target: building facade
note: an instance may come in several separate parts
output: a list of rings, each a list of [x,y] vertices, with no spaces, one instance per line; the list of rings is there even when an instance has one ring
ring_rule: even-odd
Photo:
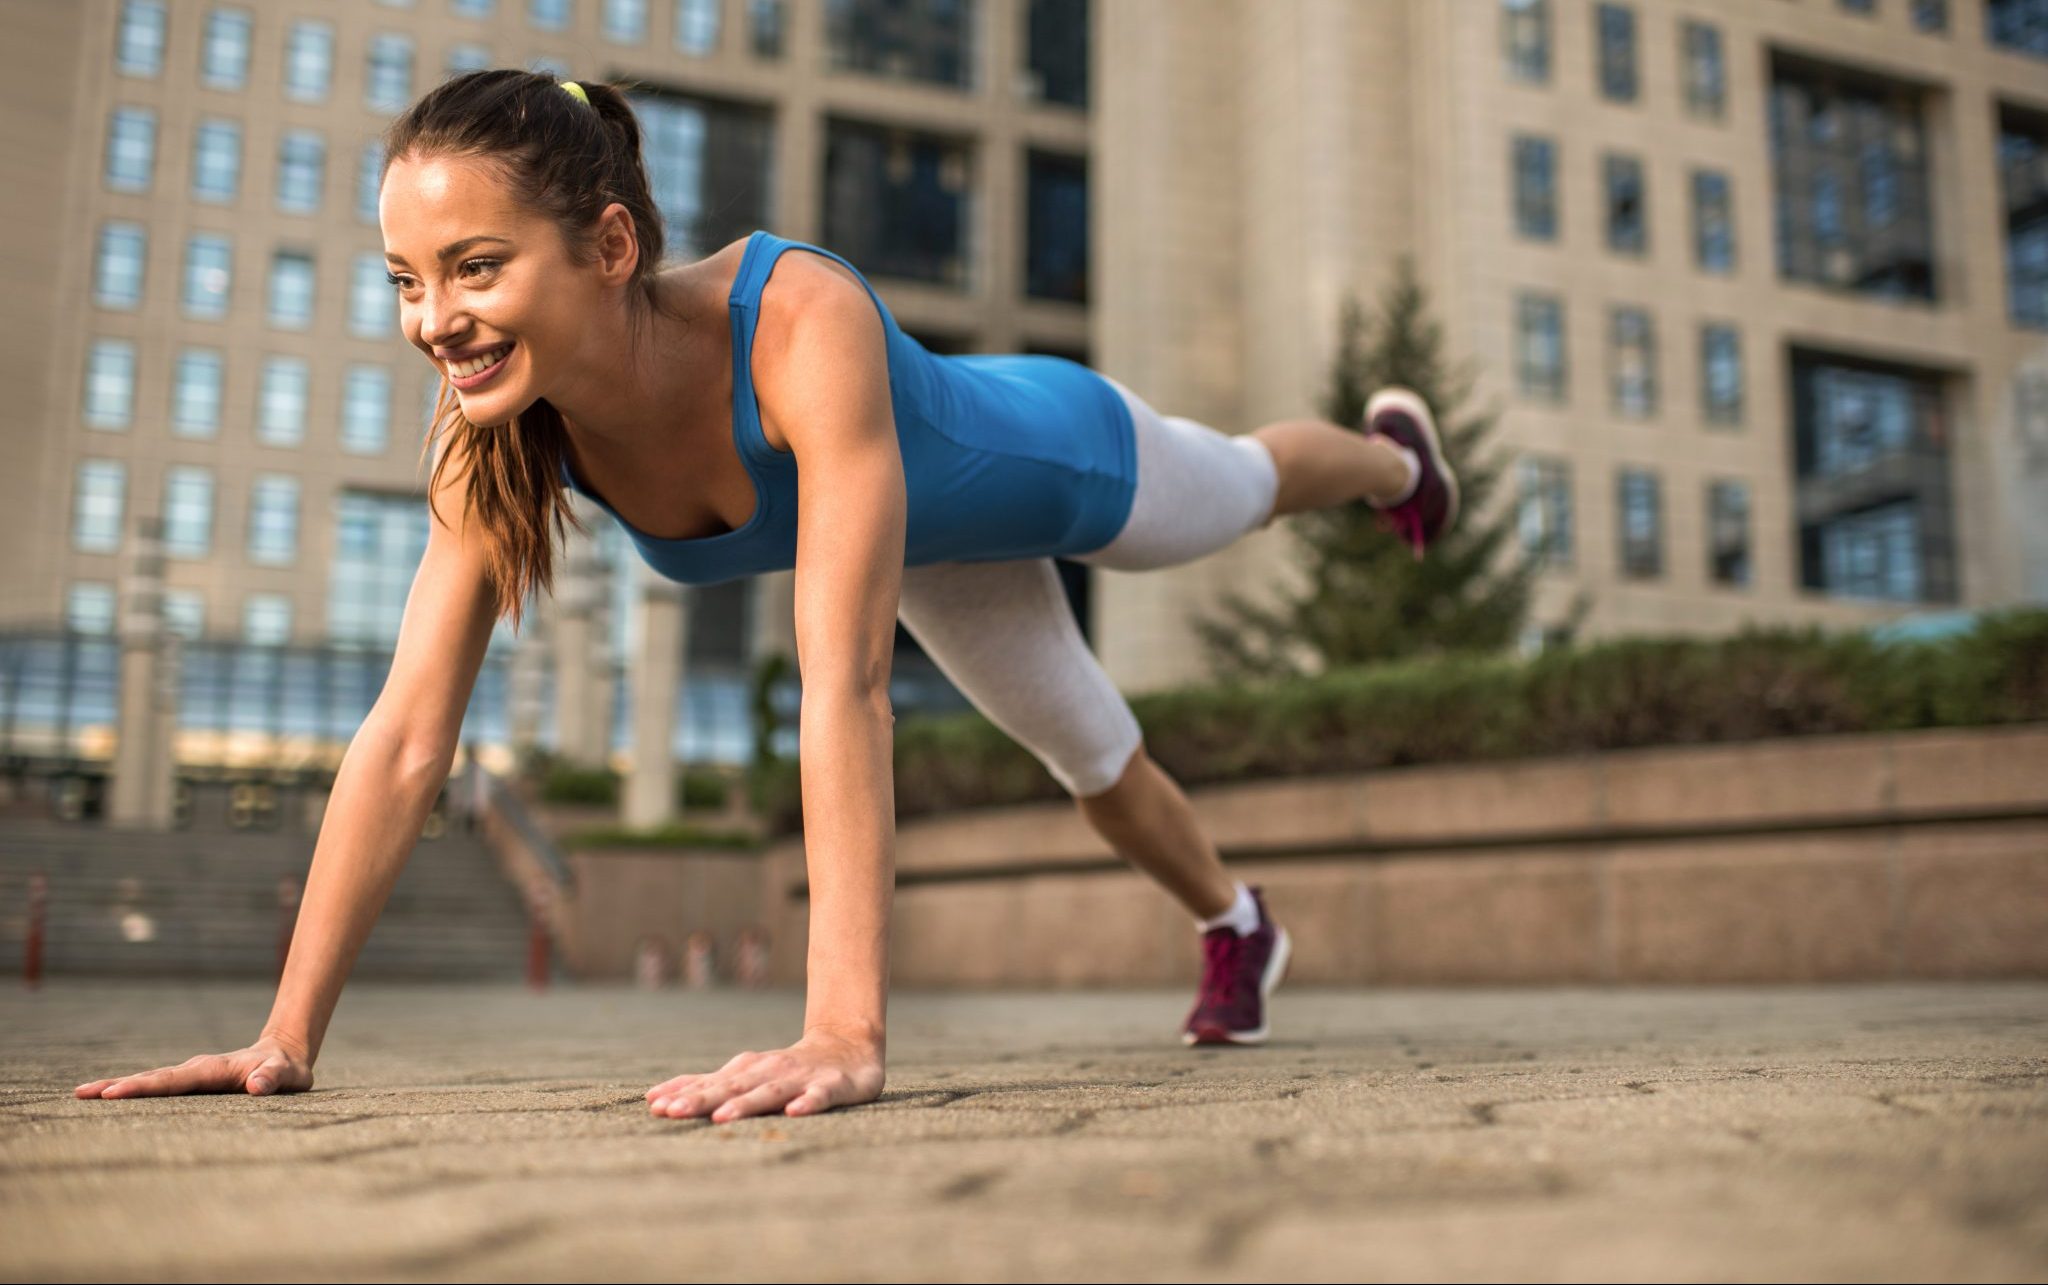
[[[1345,293],[1371,299],[1401,255],[1412,256],[1453,355],[1478,362],[1477,402],[1497,407],[1523,551],[1543,561],[1531,641],[1585,607],[1581,635],[1727,631],[1755,621],[1865,626],[1915,612],[2048,599],[2048,133],[2048,5],[2035,0],[1372,0],[1256,4],[1225,0],[1138,0],[1101,6],[1097,111],[1097,358],[1160,407],[1234,431],[1318,410]],[[1288,584],[1290,537],[1278,526],[1182,573],[1104,574],[1097,645],[1126,690],[1195,676],[1204,665],[1184,621],[1223,590]]]
[[[127,534],[144,514],[164,521],[166,619],[185,638],[188,723],[343,740],[375,693],[427,530],[420,444],[437,377],[397,333],[375,212],[378,132],[441,76],[501,64],[584,78],[630,78],[673,255],[704,255],[758,227],[833,248],[868,273],[904,328],[936,352],[1059,352],[1118,377],[1162,409],[1233,432],[1316,411],[1345,296],[1368,298],[1411,256],[1455,355],[1477,362],[1479,401],[1498,407],[1521,550],[1543,562],[1530,639],[1583,612],[1584,633],[1721,632],[1755,621],[1861,626],[1916,612],[2048,600],[2048,0],[350,0],[0,0],[7,27],[4,350],[16,403],[0,428],[0,626],[69,628],[68,641],[0,664],[8,701],[92,669],[120,614]],[[1112,675],[1129,692],[1199,678],[1206,668],[1188,619],[1231,591],[1287,586],[1297,552],[1283,523],[1193,565],[1135,575],[1063,565],[1077,612]],[[746,673],[762,654],[791,651],[789,574],[689,592],[676,756],[737,761],[751,748]],[[622,534],[594,512],[600,663],[627,692],[639,586]],[[501,628],[473,705],[479,738],[504,739],[514,652],[549,645],[552,603],[524,641]],[[898,710],[960,702],[899,630]],[[613,701],[612,746],[629,744],[628,723],[640,697]]]

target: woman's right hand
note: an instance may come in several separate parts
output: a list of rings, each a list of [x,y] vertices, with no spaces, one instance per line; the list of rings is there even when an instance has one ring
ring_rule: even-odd
[[[253,1095],[304,1091],[313,1085],[312,1064],[303,1054],[271,1039],[263,1039],[237,1052],[196,1056],[177,1066],[121,1077],[97,1080],[77,1086],[73,1093],[80,1098],[118,1098],[209,1093],[245,1092]]]

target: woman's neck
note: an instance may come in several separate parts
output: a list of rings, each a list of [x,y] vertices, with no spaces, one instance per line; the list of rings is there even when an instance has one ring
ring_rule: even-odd
[[[706,323],[695,263],[668,270],[655,278],[661,306],[628,308],[617,323],[591,335],[575,377],[550,397],[578,454],[627,459],[693,417],[689,411],[715,363],[724,359],[716,350],[719,331]]]

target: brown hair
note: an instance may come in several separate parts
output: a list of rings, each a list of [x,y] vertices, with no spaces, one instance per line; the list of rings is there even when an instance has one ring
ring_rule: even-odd
[[[615,201],[631,215],[639,253],[627,296],[631,309],[659,307],[654,281],[666,239],[641,154],[641,130],[619,82],[578,81],[588,102],[579,99],[553,76],[514,69],[488,69],[455,76],[428,92],[388,126],[383,135],[383,174],[400,157],[475,157],[489,162],[530,207],[555,220],[574,259],[589,261],[597,218]],[[508,430],[487,431],[468,420],[444,374],[421,457],[428,458],[438,437],[448,439],[429,480],[429,507],[443,472],[457,454],[468,464],[465,503],[485,534],[488,573],[497,595],[498,611],[519,626],[528,593],[553,590],[554,542],[570,523],[582,530],[559,481],[567,437],[559,411],[542,398],[517,415]]]

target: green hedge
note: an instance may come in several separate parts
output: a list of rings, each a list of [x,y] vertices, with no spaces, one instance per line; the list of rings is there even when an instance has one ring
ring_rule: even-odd
[[[606,768],[585,768],[550,763],[542,772],[541,798],[546,802],[573,805],[616,806],[619,801],[620,780],[617,774]],[[718,811],[725,807],[732,783],[726,774],[711,768],[686,768],[678,774],[676,792],[678,806],[685,811]]]
[[[1793,736],[2048,721],[2048,610],[2014,610],[1984,615],[1971,632],[1935,641],[1881,642],[1864,635],[1827,635],[1817,630],[1757,629],[1720,640],[1632,639],[1543,653],[1532,659],[1453,656],[1337,670],[1310,679],[1251,685],[1194,686],[1131,697],[1150,755],[1183,785],[1370,769]],[[898,819],[954,809],[1067,797],[1037,761],[977,713],[900,720],[896,728],[894,770]],[[801,799],[796,763],[783,758],[757,768],[749,790],[774,834],[800,829]]]

